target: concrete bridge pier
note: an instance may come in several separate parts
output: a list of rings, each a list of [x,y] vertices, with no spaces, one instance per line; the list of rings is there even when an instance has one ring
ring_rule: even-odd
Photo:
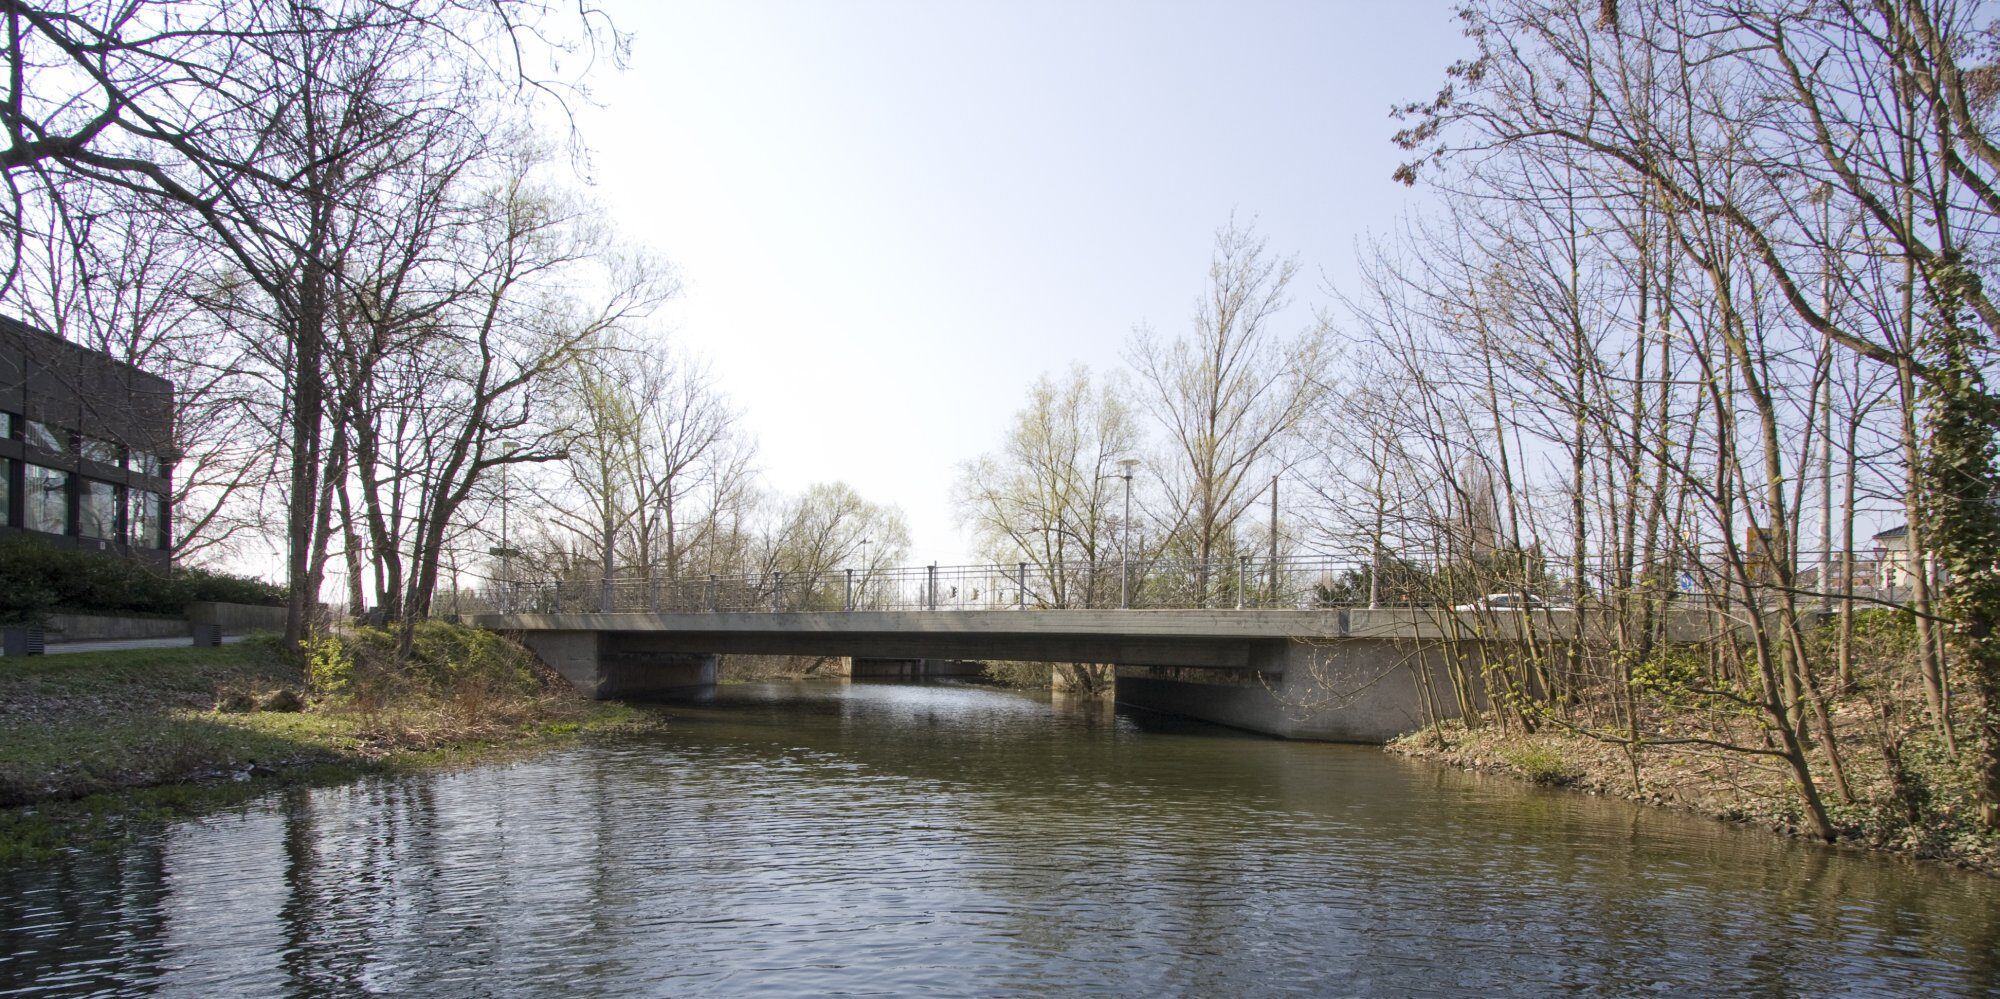
[[[599,700],[619,698],[638,700],[699,698],[712,695],[718,681],[719,655],[622,648],[616,635],[593,631],[524,632],[520,637],[524,645],[586,695]]]

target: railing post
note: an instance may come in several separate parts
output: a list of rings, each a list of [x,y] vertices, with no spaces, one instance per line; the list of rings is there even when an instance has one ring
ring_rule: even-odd
[[[851,612],[855,610],[854,585],[854,571],[851,567],[845,570],[845,596],[844,603],[846,611]]]
[[[1240,610],[1245,608],[1246,580],[1249,570],[1249,564],[1250,560],[1248,556],[1239,556],[1239,569],[1237,581],[1237,591],[1236,608]]]
[[[658,613],[660,609],[660,582],[656,577],[648,582],[649,596],[649,608],[654,613]]]
[[[782,579],[783,575],[782,571],[773,571],[772,576],[773,591],[771,608],[774,613],[781,611]]]
[[[926,596],[926,610],[935,610],[937,603],[937,563],[932,563],[927,569]]]
[[[1017,609],[1025,610],[1027,562],[1020,562],[1017,566]]]
[[[718,577],[714,574],[708,575],[706,601],[708,611],[712,613],[719,611],[719,588]]]

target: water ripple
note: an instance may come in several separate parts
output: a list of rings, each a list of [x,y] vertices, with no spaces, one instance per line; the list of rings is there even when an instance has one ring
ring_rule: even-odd
[[[180,825],[113,856],[81,855],[0,874],[0,995],[246,994],[609,995],[1319,995],[1547,993],[2000,994],[2000,892],[1992,881],[1885,860],[1831,854],[1710,823],[1403,762],[1365,748],[1275,742],[1142,717],[1059,710],[1043,699],[979,688],[820,684],[731,687],[715,707],[671,709],[667,732],[460,772],[277,793],[238,811]]]

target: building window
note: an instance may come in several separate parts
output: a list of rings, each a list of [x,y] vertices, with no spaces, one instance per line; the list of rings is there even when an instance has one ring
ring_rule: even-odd
[[[13,463],[11,459],[0,458],[0,525],[6,525],[10,523],[12,504]]]
[[[28,445],[53,453],[67,453],[69,449],[67,443],[67,434],[54,426],[37,420],[27,420],[25,438]]]
[[[16,428],[17,418],[14,413],[0,412],[0,438],[12,439],[16,434]]]
[[[144,476],[159,477],[162,473],[162,465],[158,457],[151,452],[134,448],[129,451],[129,469]]]
[[[83,459],[110,466],[119,466],[121,462],[121,447],[113,442],[91,437],[85,436],[80,439],[80,455]]]
[[[69,526],[68,508],[68,472],[30,464],[25,466],[24,485],[24,528],[55,534],[67,534]]]
[[[133,489],[130,493],[130,526],[131,544],[135,547],[145,549],[160,549],[165,547],[164,529],[165,523],[163,497],[155,492]]]
[[[118,524],[118,496],[117,487],[110,483],[80,479],[78,531],[81,536],[116,541]]]

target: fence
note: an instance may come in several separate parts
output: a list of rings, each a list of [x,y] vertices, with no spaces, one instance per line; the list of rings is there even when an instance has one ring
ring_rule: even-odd
[[[491,581],[462,597],[463,610],[532,613],[589,612],[808,612],[1087,609],[1313,609],[1349,606],[1429,606],[1481,600],[1487,592],[1528,593],[1546,605],[1572,604],[1610,590],[1618,574],[1609,564],[1588,565],[1580,590],[1575,575],[1553,560],[1537,560],[1533,572],[1457,567],[1406,555],[1374,561],[1367,557],[1313,555],[1273,559],[1244,556],[1224,559],[1042,564],[1030,563],[788,571],[672,577],[526,582]],[[1663,568],[1661,592],[1694,599],[1716,594],[1738,598],[1725,573],[1693,565]],[[1814,600],[1816,555],[1800,555],[1803,574],[1794,583],[1803,600]],[[1899,595],[1894,587],[1880,587],[1856,575],[1854,596],[1874,602]],[[1753,572],[1753,586],[1772,586]]]
[[[1242,557],[1226,559],[1106,563],[922,566],[873,569],[836,569],[818,572],[777,571],[692,577],[521,583],[489,582],[474,595],[474,602],[495,611],[541,613],[592,611],[641,612],[816,612],[939,610],[1025,610],[1067,608],[1299,608],[1330,605],[1342,578],[1365,563],[1350,559],[1315,557],[1264,560]]]

